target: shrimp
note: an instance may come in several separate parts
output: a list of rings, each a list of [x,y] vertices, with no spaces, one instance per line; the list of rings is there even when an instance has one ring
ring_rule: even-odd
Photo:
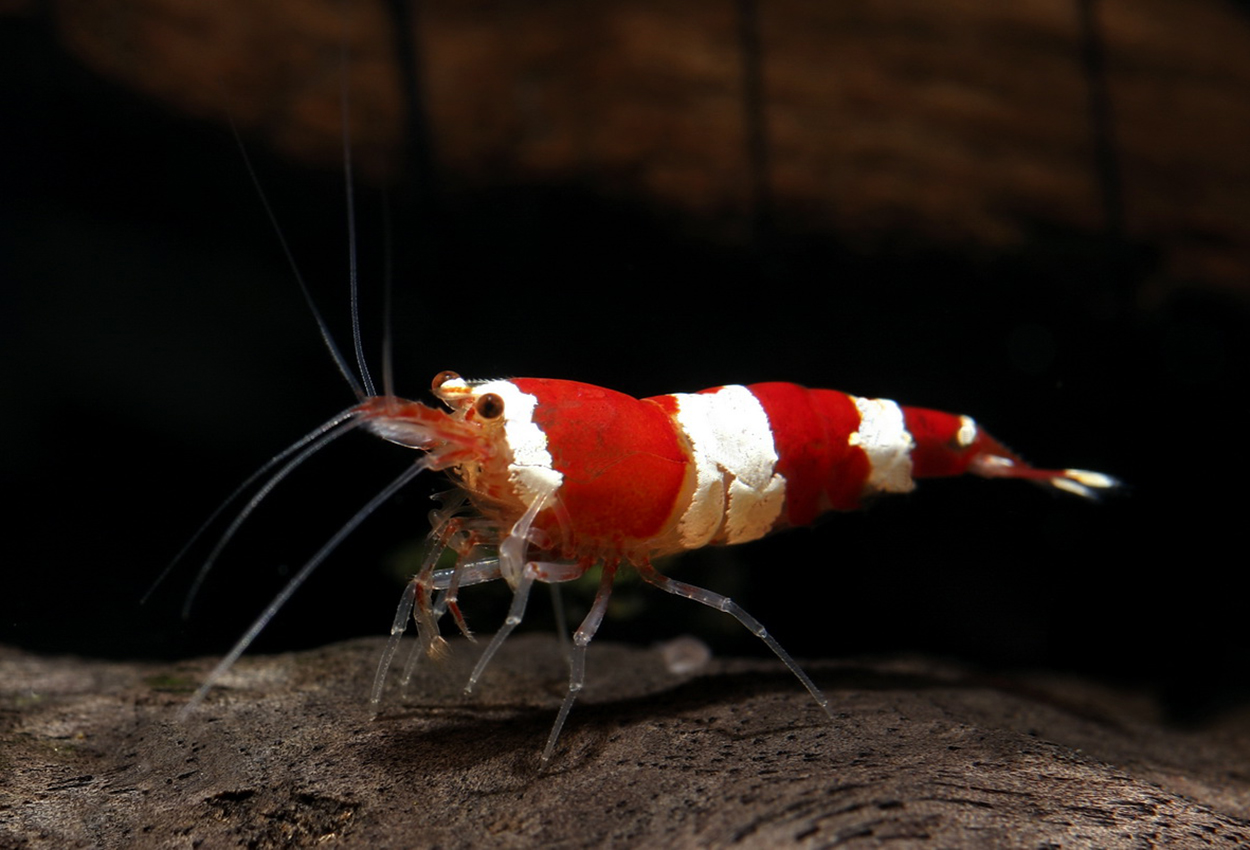
[[[431,554],[405,588],[374,683],[372,703],[376,712],[390,664],[410,618],[416,623],[420,652],[438,657],[446,646],[438,622],[449,611],[461,633],[471,636],[456,599],[460,587],[503,579],[514,592],[507,617],[478,660],[464,691],[471,693],[498,649],[523,618],[533,583],[569,583],[600,564],[601,576],[593,604],[573,636],[566,693],[541,755],[542,766],[549,763],[568,715],[584,683],[586,650],[602,622],[618,569],[626,564],[656,588],[730,614],[770,648],[832,719],[830,701],[763,625],[728,597],[663,575],[652,565],[657,558],[712,545],[733,545],[811,522],[827,512],[855,510],[876,496],[911,492],[917,479],[971,474],[989,478],[1018,478],[1090,499],[1119,485],[1113,477],[1081,469],[1037,469],[1003,446],[969,417],[787,383],[733,385],[640,399],[582,382],[535,378],[471,381],[447,370],[432,381],[438,408],[386,394],[367,396],[278,457],[295,456],[254,498],[235,526],[289,469],[330,440],[356,427],[421,453],[415,463],[336,534],[291,582],[201,688],[196,701],[245,648],[307,574],[376,506],[424,470],[445,472],[462,498],[434,515]],[[441,554],[452,551],[454,566],[437,568]]]
[[[438,407],[397,397],[387,385],[378,393],[364,365],[356,303],[354,223],[349,213],[353,328],[358,374],[342,358],[297,269],[295,275],[332,357],[358,400],[281,453],[238,489],[227,505],[275,466],[222,536],[193,583],[188,603],[226,543],[261,501],[295,468],[331,441],[356,428],[420,453],[415,462],[348,520],[287,583],[202,684],[183,712],[197,705],[311,573],[369,514],[424,471],[442,472],[454,483],[454,494],[432,516],[429,554],[403,591],[375,677],[370,701],[376,715],[390,666],[410,619],[415,623],[419,645],[403,676],[406,682],[417,658],[442,655],[447,647],[439,623],[448,612],[462,635],[473,637],[458,603],[459,588],[502,579],[513,591],[509,612],[473,668],[464,692],[471,693],[505,640],[522,621],[534,583],[569,583],[600,566],[599,590],[573,636],[565,694],[539,760],[548,765],[585,679],[586,651],[601,625],[619,568],[632,567],[647,584],[730,615],[764,643],[795,676],[832,720],[829,699],[760,622],[727,596],[664,575],[653,566],[656,559],[708,546],[745,543],[788,528],[806,526],[825,513],[854,510],[878,496],[911,492],[917,479],[970,474],[990,478],[1017,478],[1090,499],[1120,484],[1110,476],[1082,469],[1035,469],[965,416],[788,383],[733,385],[640,399],[590,384],[554,379],[467,380],[453,371],[440,372],[431,383]],[[350,212],[350,156],[345,155]],[[450,551],[452,566],[438,566]]]
[[[501,578],[515,591],[511,610],[470,676],[465,692],[471,692],[494,653],[522,618],[532,583],[576,580],[599,562],[603,565],[596,601],[574,635],[567,692],[540,759],[547,764],[584,679],[585,651],[601,623],[618,566],[628,562],[648,584],[730,614],[770,648],[832,718],[829,700],[761,624],[728,597],[661,575],[652,560],[709,545],[746,543],[785,528],[807,525],[825,512],[854,510],[873,495],[911,492],[916,479],[964,474],[1025,479],[1089,499],[1119,484],[1110,475],[1078,469],[1041,469],[1030,466],[967,417],[785,383],[721,386],[697,392],[640,399],[589,384],[547,379],[468,381],[448,371],[435,378],[432,390],[451,412],[389,397],[368,399],[352,411],[369,430],[386,440],[426,452],[431,468],[446,469],[475,509],[470,521],[447,518],[431,534],[442,542],[456,537],[457,566],[436,573],[430,561],[413,580],[396,617],[393,641],[402,633],[410,608],[428,654],[438,654],[441,645],[431,591],[440,589],[461,630],[468,634],[455,603],[456,586]],[[378,700],[392,648],[380,664],[373,697]],[[476,558],[482,547],[498,552],[497,559]]]

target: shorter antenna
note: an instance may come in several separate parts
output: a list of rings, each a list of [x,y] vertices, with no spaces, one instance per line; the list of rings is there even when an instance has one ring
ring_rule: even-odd
[[[184,720],[204,699],[215,683],[220,680],[295,592],[334,549],[380,506],[430,466],[429,457],[423,457],[396,478],[351,517],[290,580],[269,604],[206,679],[190,700],[179,713],[179,719]]]

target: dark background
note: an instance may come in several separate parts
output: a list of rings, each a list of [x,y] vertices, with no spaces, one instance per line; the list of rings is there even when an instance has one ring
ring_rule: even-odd
[[[1014,482],[928,481],[914,494],[751,545],[694,554],[667,566],[673,574],[735,596],[798,657],[905,652],[942,653],[991,667],[1048,667],[1159,687],[1178,718],[1195,718],[1244,698],[1250,678],[1241,538],[1246,457],[1241,410],[1247,370],[1244,291],[1162,286],[1158,247],[1140,236],[1040,222],[1028,240],[1005,249],[936,244],[894,225],[868,243],[775,221],[764,205],[738,240],[643,198],[599,194],[578,181],[458,186],[451,174],[436,197],[415,186],[416,166],[388,192],[394,287],[395,373],[400,394],[423,399],[431,376],[446,368],[474,377],[529,375],[585,380],[640,396],[739,382],[786,380],[967,413],[1035,463],[1103,470],[1129,482],[1126,493],[1095,505]],[[268,457],[354,400],[325,352],[228,129],[184,116],[95,74],[63,51],[46,17],[30,13],[1,22],[0,91],[6,116],[0,177],[0,324],[5,538],[0,640],[32,650],[109,657],[172,657],[223,652],[308,555],[409,460],[403,450],[351,434],[279,488],[226,551],[186,622],[178,616],[184,593],[208,546],[195,549],[143,607],[138,599],[217,503]],[[434,481],[422,480],[367,522],[294,598],[255,645],[260,653],[386,631],[400,588],[398,557],[421,542]],[[349,339],[342,169],[293,165],[255,139],[245,141],[293,254],[341,345]],[[647,641],[692,631],[725,653],[763,650],[733,623],[647,588],[624,587],[600,638]],[[372,185],[360,184],[357,207],[366,344],[376,370],[382,328],[384,201]],[[471,622],[489,633],[508,597],[483,587],[463,594]],[[546,617],[546,600],[535,597],[533,620]]]

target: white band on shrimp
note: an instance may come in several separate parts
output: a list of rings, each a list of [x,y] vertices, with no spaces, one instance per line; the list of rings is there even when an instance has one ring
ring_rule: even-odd
[[[966,415],[959,416],[960,427],[956,434],[956,444],[961,448],[971,447],[978,437],[978,430],[975,421],[970,417]]]
[[[863,448],[872,467],[865,487],[870,490],[894,493],[907,493],[915,488],[912,472],[911,452],[915,445],[914,439],[907,429],[901,407],[891,400],[852,397],[861,417],[858,429],[849,435],[849,445]]]
[[[547,436],[534,421],[533,415],[538,399],[533,395],[522,391],[510,381],[497,380],[472,386],[475,399],[492,392],[504,401],[504,424],[507,444],[512,453],[512,460],[509,465],[509,478],[526,504],[532,504],[536,499],[557,493],[563,482],[563,474],[555,469],[553,459],[548,448]]]
[[[690,443],[696,478],[695,491],[680,520],[679,530],[684,547],[695,548],[713,542],[740,543],[762,537],[773,528],[784,506],[786,481],[775,469],[778,458],[768,417],[758,399],[744,386],[721,387],[715,392],[673,395],[678,407],[675,419]]]

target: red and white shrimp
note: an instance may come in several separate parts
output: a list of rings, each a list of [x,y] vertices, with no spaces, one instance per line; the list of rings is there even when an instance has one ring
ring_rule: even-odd
[[[416,622],[421,654],[436,655],[445,647],[438,621],[449,611],[462,634],[470,635],[456,598],[461,587],[501,579],[514,591],[510,611],[471,673],[465,692],[471,691],[506,638],[522,620],[533,583],[568,583],[600,565],[601,577],[594,603],[573,636],[568,689],[540,758],[547,764],[584,680],[586,649],[603,620],[617,570],[628,564],[647,582],[667,592],[725,612],[766,643],[832,718],[828,698],[759,622],[728,597],[660,574],[652,564],[659,557],[708,546],[744,543],[786,528],[807,525],[826,512],[855,510],[871,496],[912,491],[918,478],[961,475],[1025,479],[1088,498],[1119,484],[1110,476],[1080,469],[1034,469],[966,417],[787,383],[736,385],[639,399],[608,389],[572,381],[532,378],[473,381],[442,371],[431,386],[441,408],[376,392],[364,364],[356,306],[354,234],[351,238],[353,332],[359,375],[344,361],[297,271],[296,275],[328,349],[359,401],[287,448],[235,492],[238,497],[265,471],[279,467],[253,494],[204,563],[189,595],[193,596],[222,548],[258,504],[296,467],[326,444],[356,427],[422,453],[415,463],[357,512],[293,577],[218,665],[186,707],[197,705],[317,566],[377,507],[425,470],[444,471],[462,496],[433,514],[432,545],[423,565],[405,588],[374,683],[372,703],[378,706],[389,667],[410,618]],[[437,566],[448,550],[455,554],[453,567]],[[347,168],[350,223],[351,176]]]
[[[218,669],[227,668],[301,580],[371,509],[424,469],[445,471],[463,493],[465,507],[436,512],[432,553],[405,590],[375,683],[373,701],[378,703],[391,659],[410,616],[416,621],[421,646],[430,655],[443,648],[437,621],[448,610],[464,634],[469,634],[455,597],[462,586],[503,578],[515,592],[510,611],[473,670],[465,692],[471,691],[502,642],[521,621],[533,582],[570,582],[600,564],[603,572],[595,602],[574,635],[567,692],[541,757],[549,761],[569,711],[583,685],[586,649],[601,624],[619,565],[628,564],[654,586],[730,614],[768,645],[832,717],[827,698],[762,625],[728,597],[662,575],[651,565],[656,558],[709,545],[749,542],[781,529],[806,525],[825,512],[853,510],[877,494],[910,492],[918,479],[970,473],[985,477],[1025,479],[1089,498],[1118,484],[1111,476],[1080,469],[1034,469],[984,431],[969,417],[785,383],[728,386],[641,399],[589,384],[549,379],[469,381],[445,371],[433,381],[433,392],[447,409],[385,395],[369,396],[294,446],[303,449],[290,466],[343,431],[360,425],[386,440],[424,452],[417,463],[366,507],[308,564]],[[435,569],[438,557],[449,547],[457,556],[454,567]]]

